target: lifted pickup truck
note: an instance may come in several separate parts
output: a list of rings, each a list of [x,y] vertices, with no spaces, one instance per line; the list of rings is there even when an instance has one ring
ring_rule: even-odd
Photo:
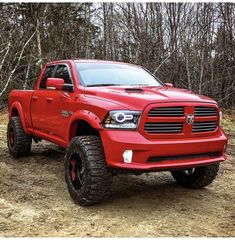
[[[108,197],[112,182],[113,175],[126,172],[138,174],[153,171],[170,171],[174,179],[184,187],[201,188],[210,184],[215,178],[218,172],[220,163],[226,159],[227,138],[220,126],[221,113],[215,101],[207,97],[194,94],[187,90],[174,88],[171,84],[164,84],[149,72],[140,66],[117,62],[89,60],[62,60],[46,64],[39,77],[34,90],[13,90],[9,96],[9,120],[7,136],[9,152],[14,157],[20,157],[30,153],[32,140],[36,142],[44,139],[67,149],[65,160],[65,177],[69,192],[73,200],[80,205],[90,205],[102,201]]]

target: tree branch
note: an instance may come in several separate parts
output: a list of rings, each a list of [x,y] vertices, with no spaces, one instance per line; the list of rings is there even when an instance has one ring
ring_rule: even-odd
[[[17,68],[18,67],[23,54],[26,47],[29,43],[35,34],[37,30],[37,28],[34,32],[26,42],[23,47],[21,51],[20,55],[16,64],[14,68],[11,72],[4,87],[0,93],[0,98],[6,90],[11,80],[12,76],[15,72]]]

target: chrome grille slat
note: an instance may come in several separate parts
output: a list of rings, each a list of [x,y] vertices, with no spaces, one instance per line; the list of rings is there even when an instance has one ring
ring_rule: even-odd
[[[194,130],[193,132],[195,133],[196,132],[207,132],[214,131],[214,129],[202,129],[198,130]]]
[[[203,123],[204,124],[208,124],[206,125],[211,124],[217,124],[217,121],[211,121],[209,122],[194,122],[194,125],[199,125]]]
[[[217,112],[195,112],[195,114],[197,114],[198,116],[198,114],[202,115],[207,114],[205,115],[210,114],[217,114]]]
[[[200,132],[209,131],[213,131],[216,129],[214,128],[202,128],[198,129],[193,129],[193,132]]]
[[[208,127],[208,128],[218,126],[215,124],[213,125],[199,125],[201,126],[197,125],[193,126],[195,128]]]
[[[199,107],[201,106],[196,106],[195,109],[199,109],[210,110],[216,110],[216,108],[212,107],[205,107],[203,106]]]
[[[154,108],[150,111],[180,111],[184,108],[178,108],[180,109],[176,108]]]
[[[213,113],[209,113],[211,114],[207,113],[209,114],[204,113],[206,114],[195,114],[195,116],[199,116],[203,117],[204,115],[204,117],[209,116],[215,116],[215,114]]]
[[[196,122],[194,123],[192,128],[192,132],[205,132],[214,131],[217,127],[217,121],[211,121],[209,122]]]
[[[156,131],[146,131],[150,134],[157,134],[161,133],[162,135],[162,133],[166,134],[175,133],[181,133],[181,131],[179,130],[175,130],[167,131],[167,132],[163,130],[160,130]]]
[[[170,126],[168,125],[175,126],[180,126],[183,124],[181,123],[175,123],[167,122],[163,123],[155,122],[148,122],[150,123],[145,123],[146,126],[158,125],[159,126]]]
[[[217,109],[212,107],[195,107],[195,116],[217,116]]]
[[[162,109],[157,110],[153,109],[154,110],[150,110],[150,112],[158,112],[156,113],[161,112],[170,113],[174,112],[172,113],[177,113],[177,112],[181,113],[183,109],[177,109],[179,110],[174,109],[170,110],[172,109],[160,110]]]
[[[158,107],[151,109],[154,110],[175,110],[180,109],[180,110],[184,108],[185,107]]]
[[[170,113],[172,114],[161,113],[157,113],[155,114],[149,114],[149,117],[158,117],[165,116],[169,117],[176,116],[183,116],[183,114],[177,113],[178,114],[174,114]]]
[[[184,116],[184,107],[159,107],[157,108],[153,108],[149,111],[148,116],[151,117],[160,117],[164,116],[168,117],[175,116]]]
[[[156,126],[152,125],[154,126],[146,126],[145,129],[154,128],[168,129],[171,128],[182,128],[182,126],[168,126],[170,127],[164,126],[158,126],[154,125]]]
[[[165,134],[174,133],[182,133],[183,123],[170,123],[164,122],[166,123],[145,123],[145,127],[144,128],[147,133],[152,134],[167,133]]]
[[[209,112],[217,112],[214,110],[207,110],[203,109],[202,110],[198,110],[194,111],[199,113],[202,112],[202,111],[206,113]]]

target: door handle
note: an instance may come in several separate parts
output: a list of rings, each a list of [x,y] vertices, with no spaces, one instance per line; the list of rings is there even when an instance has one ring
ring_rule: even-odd
[[[47,97],[46,100],[48,102],[52,102],[53,100],[53,98],[51,98]]]
[[[33,96],[32,99],[34,100],[38,100],[38,97],[37,96]]]

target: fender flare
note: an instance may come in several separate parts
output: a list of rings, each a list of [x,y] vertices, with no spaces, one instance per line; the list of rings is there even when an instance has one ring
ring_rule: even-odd
[[[25,121],[25,119],[22,106],[21,105],[19,102],[13,102],[13,103],[10,108],[9,114],[9,118],[12,118],[13,113],[13,109],[16,109],[18,111],[21,123],[23,128],[26,134],[27,133],[28,133]]]
[[[99,131],[103,129],[102,125],[100,124],[101,122],[100,118],[92,112],[85,110],[80,110],[76,112],[75,112],[71,118],[69,122],[69,125],[67,137],[68,142],[70,142],[70,137],[71,131],[74,131],[73,126],[74,128],[74,123],[80,120],[81,120],[85,121],[91,125],[91,127]]]

